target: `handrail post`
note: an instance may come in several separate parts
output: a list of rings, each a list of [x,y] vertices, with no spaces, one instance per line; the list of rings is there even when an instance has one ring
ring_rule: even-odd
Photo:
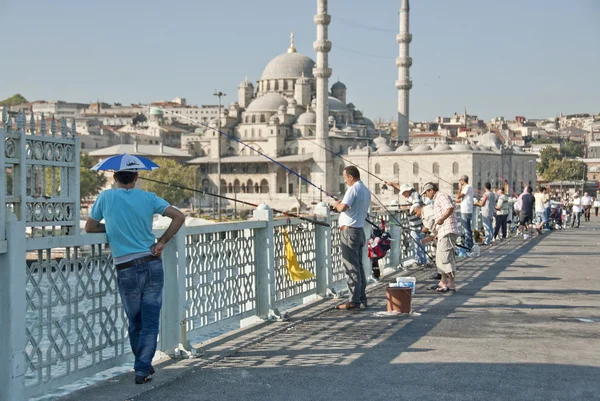
[[[331,221],[329,208],[327,203],[319,203],[314,210],[314,214],[325,219],[321,220],[330,226],[327,227],[319,225],[315,225],[315,244],[317,295],[324,297],[336,296],[333,286],[332,244]]]
[[[267,320],[281,320],[282,316],[275,307],[275,258],[274,235],[274,227],[273,212],[269,206],[265,204],[260,204],[254,211],[254,220],[265,221],[267,227],[255,229],[254,247],[256,266],[256,294],[257,314],[259,318]]]

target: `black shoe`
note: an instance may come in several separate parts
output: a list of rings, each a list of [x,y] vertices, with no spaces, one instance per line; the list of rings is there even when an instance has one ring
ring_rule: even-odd
[[[135,384],[144,384],[152,380],[153,379],[149,376],[151,375],[146,376],[142,376],[136,375],[135,378]]]
[[[155,374],[155,370],[153,366],[150,366],[149,371],[149,375],[153,375]]]

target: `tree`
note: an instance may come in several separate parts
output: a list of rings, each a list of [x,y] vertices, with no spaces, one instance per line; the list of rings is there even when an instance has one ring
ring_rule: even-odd
[[[533,139],[532,144],[550,144],[554,143],[551,139],[547,138],[538,138],[534,140]]]
[[[583,161],[568,159],[563,159],[561,160],[554,160],[550,161],[549,165],[544,174],[544,178],[549,181],[570,181],[581,180],[585,178],[586,165]]]
[[[16,94],[14,95],[1,101],[0,102],[0,106],[7,106],[7,107],[21,104],[28,103],[28,100],[25,98],[20,94]]]
[[[543,177],[545,172],[548,168],[551,161],[556,160],[561,160],[562,158],[561,154],[555,147],[548,146],[541,150],[540,163],[538,163],[538,171]]]
[[[104,174],[89,170],[93,165],[94,167],[95,161],[86,153],[82,153],[80,157],[80,197],[82,200],[92,198],[99,194],[102,189],[106,184],[107,179]]]
[[[584,155],[584,146],[581,144],[577,143],[573,141],[568,141],[564,144],[563,149],[566,157],[570,158],[583,157]]]
[[[194,180],[195,172],[194,167],[183,165],[170,159],[160,158],[153,161],[161,167],[159,169],[149,172],[142,172],[140,176],[144,190],[156,193],[160,197],[166,200],[173,205],[177,205],[192,197],[192,192],[173,187],[166,185],[143,180],[143,178],[148,178],[159,181],[194,188]]]

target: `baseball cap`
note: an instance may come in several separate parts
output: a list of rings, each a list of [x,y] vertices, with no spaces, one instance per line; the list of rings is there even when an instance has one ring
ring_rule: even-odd
[[[460,180],[468,181],[468,176],[466,175],[462,175],[460,178]]]
[[[423,187],[421,191],[421,194],[425,194],[428,190],[435,188],[434,187],[432,183],[426,183]]]
[[[400,188],[400,193],[413,190],[413,187],[411,185],[407,184],[402,184]]]

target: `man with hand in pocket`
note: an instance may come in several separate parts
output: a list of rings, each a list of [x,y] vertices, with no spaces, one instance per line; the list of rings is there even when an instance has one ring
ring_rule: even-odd
[[[135,384],[142,384],[150,381],[154,370],[151,364],[156,350],[164,279],[161,255],[167,242],[178,232],[185,220],[183,213],[155,194],[135,188],[138,177],[137,171],[122,170],[115,172],[114,177],[118,187],[103,191],[95,201],[85,227],[86,232],[106,232],[117,274],[118,288],[129,323],[128,332],[132,351],[135,357]],[[165,215],[173,220],[161,238],[157,242],[152,231],[153,214]],[[104,218],[105,224],[100,223]]]

